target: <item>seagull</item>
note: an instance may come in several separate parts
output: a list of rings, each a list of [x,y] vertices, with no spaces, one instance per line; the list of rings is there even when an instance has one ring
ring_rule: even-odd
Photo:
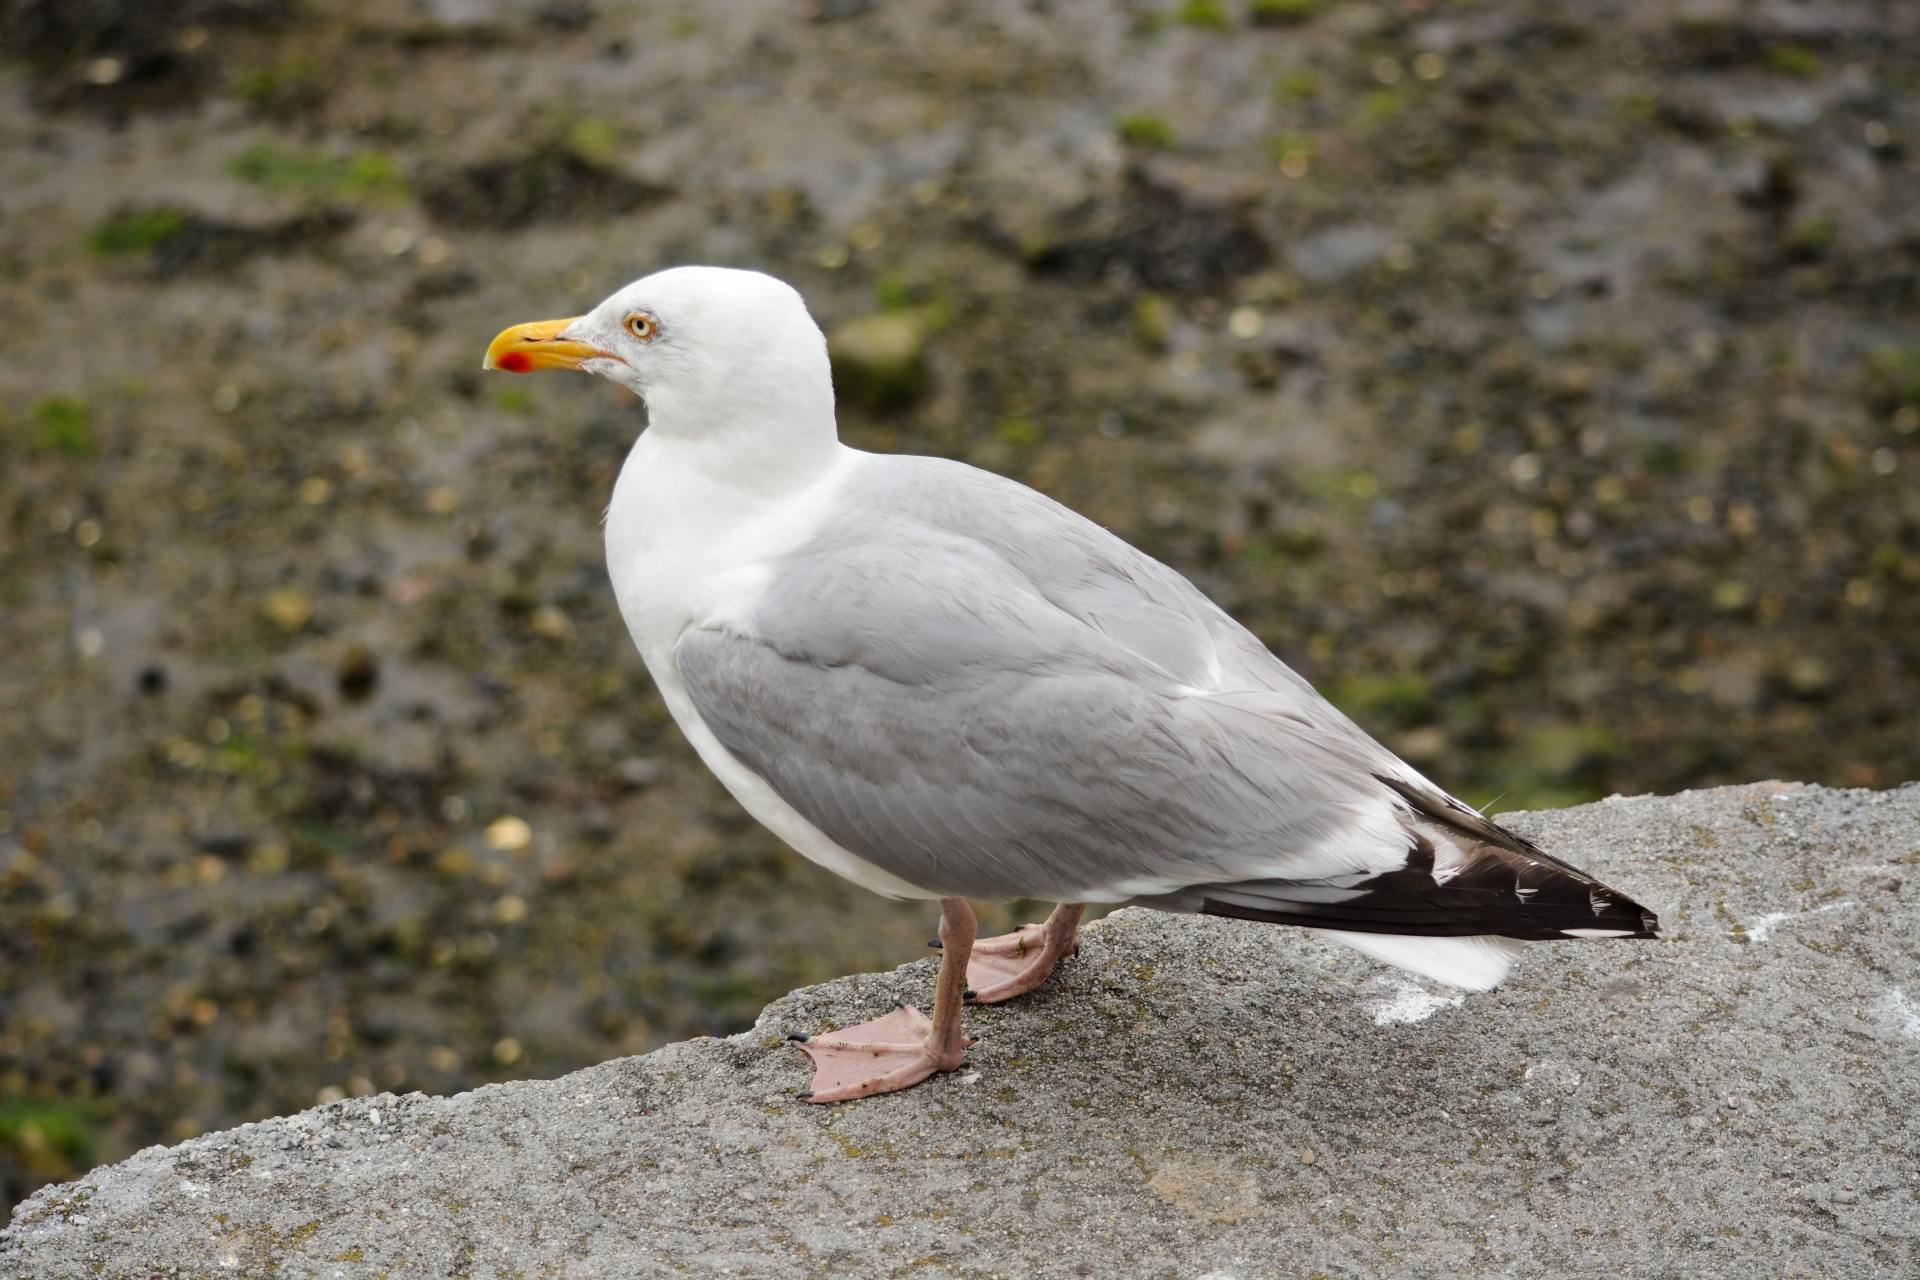
[[[964,1065],[963,1004],[1001,1002],[1035,990],[1076,948],[1085,903],[1125,904],[1305,927],[1385,963],[1470,991],[1493,988],[1525,941],[1657,937],[1654,913],[1479,814],[1373,740],[1184,577],[1035,489],[952,460],[857,451],[839,441],[827,343],[797,290],[765,273],[685,265],[640,278],[580,317],[515,325],[491,342],[483,368],[518,373],[565,368],[603,376],[641,396],[648,418],[617,479],[604,527],[610,577],[623,619],[673,717],[703,761],[749,813],[807,858],[883,896],[940,901],[939,966],[930,1018],[910,1004],[838,1032],[794,1039],[815,1065],[806,1100],[825,1104],[896,1091]],[[981,940],[968,898],[1057,902],[1046,922]]]

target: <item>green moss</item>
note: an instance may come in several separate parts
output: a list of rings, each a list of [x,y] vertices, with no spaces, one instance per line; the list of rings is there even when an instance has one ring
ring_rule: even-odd
[[[54,1177],[69,1177],[91,1165],[95,1131],[110,1109],[99,1101],[45,1100],[15,1097],[0,1101],[0,1148],[6,1149],[21,1165],[36,1173]]]
[[[1522,809],[1533,810],[1565,807],[1598,799],[1608,791],[1608,765],[1621,749],[1618,737],[1603,726],[1587,723],[1555,722],[1528,727],[1511,746],[1491,761],[1481,783],[1464,787],[1462,794],[1469,802],[1493,813]]]
[[[90,252],[103,256],[119,256],[148,252],[159,247],[191,226],[192,216],[187,210],[172,206],[155,206],[145,208],[131,207],[120,209],[98,224],[88,236],[87,245]]]
[[[1614,735],[1602,726],[1571,723],[1553,723],[1534,727],[1525,733],[1520,743],[1520,756],[1528,768],[1555,779],[1565,778],[1592,761],[1612,753],[1618,745]]]
[[[494,396],[494,403],[496,407],[509,412],[520,413],[530,413],[534,406],[532,395],[527,388],[515,385],[509,385],[499,389]]]
[[[1298,157],[1303,160],[1311,160],[1317,152],[1315,141],[1310,135],[1293,132],[1287,132],[1277,135],[1269,140],[1268,147],[1276,162],[1285,164],[1291,157]]]
[[[1308,67],[1295,67],[1284,73],[1275,83],[1274,96],[1277,103],[1287,105],[1314,99],[1320,95],[1322,87],[1321,78],[1317,72]]]
[[[1902,403],[1920,406],[1920,353],[1892,346],[1877,349],[1867,360],[1868,387],[1871,397],[1892,407]]]
[[[324,152],[289,150],[264,142],[247,147],[229,166],[231,172],[242,179],[273,190],[329,196],[405,196],[406,185],[398,163],[390,156],[373,150],[349,155],[332,155]]]
[[[1174,317],[1174,310],[1171,302],[1160,294],[1148,291],[1140,293],[1133,304],[1132,325],[1135,339],[1145,349],[1156,352],[1165,351]]]
[[[1361,130],[1375,130],[1398,119],[1414,105],[1417,94],[1413,86],[1400,85],[1377,89],[1365,95],[1356,114],[1355,123]]]
[[[1042,437],[1042,429],[1037,422],[1022,416],[1005,416],[996,420],[993,431],[995,439],[1017,446],[1028,447],[1039,443]]]
[[[242,69],[234,78],[233,89],[237,97],[258,111],[272,115],[289,115],[313,109],[325,101],[327,76],[316,58],[306,55],[295,55],[276,62]]]
[[[914,305],[923,291],[904,275],[896,272],[889,272],[881,275],[875,282],[875,297],[883,311],[904,310]]]
[[[1661,111],[1659,99],[1653,94],[1641,92],[1632,92],[1623,96],[1618,103],[1621,114],[1627,119],[1637,124],[1643,124],[1658,120]]]
[[[1763,64],[1771,71],[1796,78],[1808,79],[1818,76],[1822,70],[1822,63],[1819,57],[1809,49],[1795,45],[1776,45],[1767,50]]]
[[[1149,112],[1134,112],[1122,117],[1116,124],[1116,131],[1121,141],[1128,145],[1146,149],[1167,150],[1178,144],[1177,135],[1171,124],[1159,115]]]
[[[1416,673],[1358,674],[1341,677],[1322,692],[1341,709],[1357,716],[1387,716],[1402,718],[1421,711],[1429,701],[1430,689],[1427,679]]]
[[[78,457],[90,456],[96,451],[97,443],[92,427],[92,411],[87,402],[76,397],[52,396],[41,399],[34,404],[31,413],[36,444],[40,447]]]
[[[1784,247],[1791,256],[1804,258],[1817,256],[1833,244],[1838,235],[1838,223],[1830,217],[1815,217],[1796,224],[1787,236]]]
[[[1248,7],[1248,18],[1256,26],[1276,26],[1302,22],[1316,15],[1325,7],[1325,0],[1250,0]]]
[[[572,122],[566,132],[566,141],[569,148],[575,155],[595,164],[610,165],[615,161],[622,141],[620,130],[610,122],[591,116],[582,116]]]
[[[1219,0],[1184,0],[1177,12],[1177,18],[1184,25],[1209,29],[1225,29],[1231,27],[1231,20],[1226,8]]]
[[[1639,451],[1643,468],[1654,475],[1671,476],[1683,474],[1690,470],[1690,461],[1685,451],[1677,445],[1667,441],[1652,441],[1644,444]]]

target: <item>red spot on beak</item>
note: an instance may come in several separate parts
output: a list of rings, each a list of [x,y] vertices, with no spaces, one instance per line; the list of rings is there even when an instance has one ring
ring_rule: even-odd
[[[504,371],[515,373],[526,373],[531,371],[532,363],[528,356],[520,351],[506,352],[497,359],[496,367]]]

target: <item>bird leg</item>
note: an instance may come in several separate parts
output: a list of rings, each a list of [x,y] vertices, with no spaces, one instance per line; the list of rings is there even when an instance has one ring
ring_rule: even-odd
[[[961,1066],[969,1041],[960,1024],[970,958],[977,927],[975,915],[964,898],[943,898],[940,931],[942,958],[931,1021],[915,1007],[902,1004],[883,1017],[835,1032],[809,1037],[790,1037],[816,1064],[811,1090],[798,1096],[812,1103],[838,1102],[903,1090],[939,1072],[953,1071]]]
[[[1060,960],[1078,949],[1078,926],[1085,904],[1060,902],[1043,925],[1027,924],[1014,933],[976,941],[968,969],[968,1001],[979,1004],[998,1003],[1037,989],[1046,980]]]

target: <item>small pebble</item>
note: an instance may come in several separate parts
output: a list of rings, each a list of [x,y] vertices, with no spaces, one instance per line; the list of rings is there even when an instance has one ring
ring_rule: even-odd
[[[633,757],[621,761],[616,767],[615,776],[620,786],[625,789],[638,789],[653,785],[662,778],[664,770],[660,762],[649,758]]]
[[[363,701],[371,695],[379,681],[379,665],[376,657],[365,647],[353,646],[343,656],[337,672],[337,685],[342,697],[350,702]]]
[[[531,826],[523,819],[510,814],[497,819],[485,829],[485,841],[490,848],[502,851],[517,852],[528,847],[532,838]]]

